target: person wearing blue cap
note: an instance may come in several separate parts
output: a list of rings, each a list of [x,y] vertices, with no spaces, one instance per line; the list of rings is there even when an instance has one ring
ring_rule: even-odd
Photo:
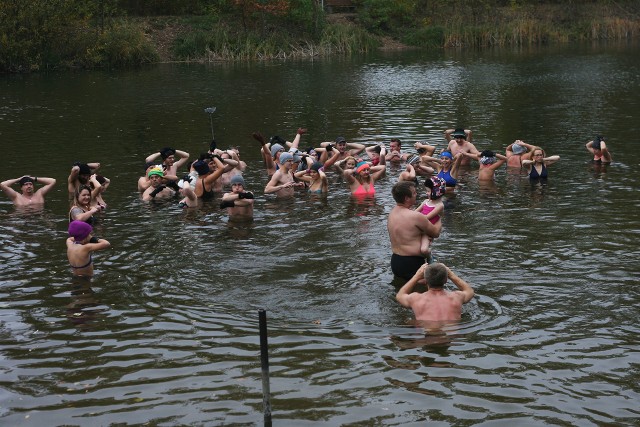
[[[479,153],[475,145],[471,143],[472,135],[472,131],[459,128],[453,130],[449,129],[445,131],[445,138],[448,142],[447,151],[451,152],[454,157],[459,153],[466,152],[474,155]],[[471,159],[467,157],[463,157],[460,162],[461,165],[470,165]]]
[[[42,177],[33,177],[25,175],[21,177],[4,181],[0,183],[0,189],[8,196],[15,206],[28,206],[43,205],[45,201],[44,197],[53,187],[56,183],[56,180],[52,178]],[[18,182],[21,188],[21,192],[19,193],[10,187]],[[45,185],[36,191],[35,189],[35,183],[41,183]]]
[[[267,184],[264,191],[265,194],[271,194],[275,193],[278,198],[285,198],[292,197],[294,193],[294,189],[304,187],[304,182],[296,183],[292,174],[291,170],[293,163],[293,155],[288,152],[284,152],[279,157],[280,164],[278,170],[273,175]]]
[[[449,192],[453,192],[457,183],[457,175],[459,166],[461,162],[462,154],[458,154],[454,157],[450,151],[442,151],[439,161],[437,177],[444,179],[446,186],[446,190]]]
[[[231,191],[223,195],[220,207],[222,209],[226,208],[230,218],[236,220],[249,220],[253,218],[254,199],[255,199],[254,195],[251,191],[246,191],[244,179],[242,175],[235,175],[230,179]]]

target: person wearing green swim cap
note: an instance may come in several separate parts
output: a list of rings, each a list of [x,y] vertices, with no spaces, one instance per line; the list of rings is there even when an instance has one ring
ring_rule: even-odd
[[[153,168],[148,171],[147,175],[151,184],[143,193],[142,198],[145,201],[158,200],[163,199],[167,199],[171,197],[175,194],[175,191],[162,183],[162,179],[164,176],[162,169],[158,168]]]

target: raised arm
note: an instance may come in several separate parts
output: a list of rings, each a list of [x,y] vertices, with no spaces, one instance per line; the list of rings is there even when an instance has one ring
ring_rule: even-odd
[[[550,165],[560,160],[560,156],[556,155],[552,156],[550,156],[543,159],[545,165]]]
[[[216,165],[216,170],[212,173],[206,176],[202,181],[208,185],[210,185],[220,177],[225,171],[225,166],[222,161],[221,161],[219,156],[215,155],[214,154],[213,160]]]
[[[352,169],[346,169],[344,170],[343,171],[343,176],[346,180],[349,185],[353,184],[356,180],[353,175],[354,174],[354,170]]]
[[[418,150],[422,149],[425,150],[425,154],[432,156],[436,149],[436,147],[429,144],[423,143],[425,142],[417,141],[419,142],[415,142],[414,147]]]
[[[454,178],[457,179],[457,174],[459,166],[461,162],[462,157],[461,153],[459,153],[454,156],[454,160],[450,171],[450,175]]]
[[[498,160],[490,166],[490,169],[495,170],[497,169],[505,163],[507,159],[507,157],[501,154],[497,153],[495,155]]]
[[[462,295],[463,299],[463,303],[467,303],[472,299],[474,295],[474,291],[472,287],[465,281],[455,274],[452,270],[447,267],[447,271],[448,277],[454,284],[459,290]]]
[[[157,158],[161,156],[161,154],[160,152],[157,152],[153,153],[146,158],[145,161],[147,163],[155,161]]]
[[[16,192],[11,186],[19,182],[22,177],[19,178],[6,180],[0,183],[0,189],[13,201],[18,197],[19,193]]]
[[[331,157],[327,159],[324,163],[324,165],[325,171],[336,163],[340,155],[340,153],[336,148],[335,150],[332,146],[328,146],[326,151],[327,157],[330,153]]]
[[[44,176],[38,176],[33,179],[37,182],[42,182],[40,183],[45,184],[38,190],[35,192],[43,195],[43,196],[48,193],[52,189],[55,184],[56,186],[56,180],[52,178],[48,178]]]
[[[175,150],[176,154],[181,158],[175,162],[174,165],[176,169],[176,170],[181,167],[188,161],[189,157],[190,156],[188,152],[180,150]]]
[[[363,151],[365,150],[365,145],[357,143],[353,143],[349,142],[348,144],[347,142],[347,148],[349,149],[349,153],[351,156],[355,156],[359,154]]]
[[[424,278],[424,273],[426,266],[426,264],[420,267],[409,281],[402,286],[396,295],[396,299],[403,307],[411,308],[410,299],[411,301],[410,295],[418,282],[420,280]]]
[[[76,165],[71,168],[70,174],[68,177],[68,192],[70,193],[74,193],[75,191],[75,181],[78,179],[80,167]]]

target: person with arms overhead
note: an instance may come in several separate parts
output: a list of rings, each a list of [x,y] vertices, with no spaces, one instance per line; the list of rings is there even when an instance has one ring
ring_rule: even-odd
[[[456,321],[461,319],[462,306],[470,301],[474,295],[474,290],[469,284],[458,276],[442,263],[435,263],[421,266],[411,279],[397,292],[396,299],[402,306],[412,309],[417,320],[421,321],[438,322]],[[415,286],[422,279],[426,280],[427,291],[423,293],[412,292]],[[459,290],[449,291],[443,288],[449,278]]]
[[[24,206],[43,205],[45,201],[44,197],[53,187],[56,183],[56,180],[52,178],[42,177],[33,177],[25,175],[19,178],[11,179],[4,181],[0,183],[0,188],[9,198],[15,206]],[[19,193],[10,187],[19,183],[21,192]],[[35,191],[35,184],[40,183],[45,185]]]

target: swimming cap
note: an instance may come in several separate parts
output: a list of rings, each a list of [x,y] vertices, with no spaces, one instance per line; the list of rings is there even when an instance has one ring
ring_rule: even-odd
[[[19,182],[20,184],[20,186],[22,186],[29,182],[33,184],[35,181],[31,177],[25,176],[21,178]]]
[[[200,176],[208,174],[210,171],[210,169],[206,161],[201,160],[194,163],[193,166],[194,169]]]
[[[319,162],[315,162],[311,165],[310,169],[315,171],[319,171],[323,166],[323,164]]]
[[[356,164],[355,172],[358,173],[362,172],[363,170],[371,168],[370,167],[370,166],[367,162],[361,161]]]
[[[75,220],[70,223],[68,229],[68,233],[70,237],[74,237],[75,241],[82,241],[93,231],[92,226],[87,223],[82,221]]]
[[[284,164],[285,162],[289,160],[293,160],[293,155],[287,152],[285,152],[281,154],[279,159],[280,163],[280,164]]]
[[[603,139],[601,136],[597,135],[596,136],[593,141],[592,145],[592,149],[597,150],[601,150],[601,142]]]
[[[163,160],[170,156],[175,154],[176,153],[174,149],[167,147],[160,151],[160,154]]]
[[[86,164],[79,164],[79,175],[90,175],[91,173],[91,168]]]
[[[346,139],[344,137],[340,136],[336,138],[335,143],[337,144],[346,143]]]
[[[497,159],[496,158],[495,156],[490,157],[488,156],[482,156],[479,161],[482,164],[486,165],[495,163]]]
[[[486,165],[495,163],[497,159],[496,160],[495,154],[493,151],[489,150],[483,150],[480,154],[480,163]]]
[[[285,150],[283,149],[285,148],[281,145],[276,143],[270,147],[272,157],[275,158],[277,153],[277,152]]]
[[[515,143],[513,143],[511,148],[512,152],[517,155],[524,153],[527,151],[525,147],[519,144]]]
[[[157,175],[161,177],[165,176],[164,175],[164,173],[161,168],[154,168],[150,170],[149,171],[147,175],[149,178],[153,175]]]
[[[444,157],[451,159],[453,159],[451,152],[447,151],[443,151],[440,155],[441,158]]]
[[[242,176],[243,175],[234,175],[230,180],[230,185],[239,184],[245,187],[245,182]]]
[[[465,129],[459,128],[457,129],[455,129],[453,133],[450,135],[454,138],[465,138],[466,140],[466,134],[464,130]]]
[[[446,190],[446,182],[443,178],[435,177],[431,177],[425,181],[425,186],[431,189],[430,196],[431,199],[436,199],[441,197],[445,194]],[[431,185],[428,185],[429,180]]]

